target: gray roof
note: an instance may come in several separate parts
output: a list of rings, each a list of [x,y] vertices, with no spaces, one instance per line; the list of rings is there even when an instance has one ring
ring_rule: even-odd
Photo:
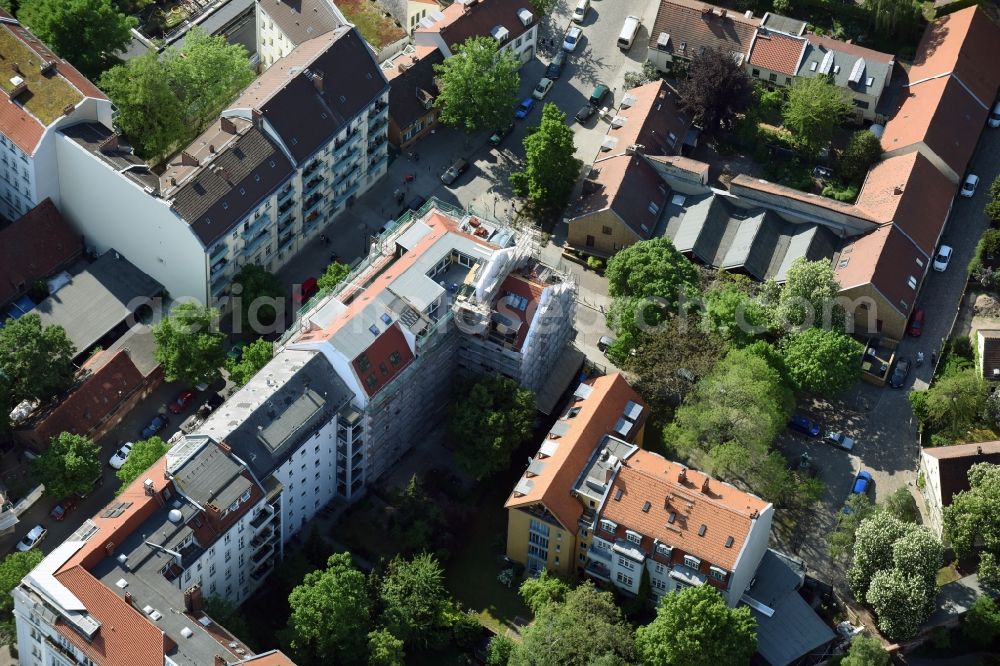
[[[134,155],[132,148],[125,140],[101,124],[88,122],[75,125],[61,130],[62,134],[93,154],[106,164],[152,194],[159,193],[159,178],[149,169],[144,160]]]
[[[321,353],[297,350],[283,350],[263,369],[210,416],[198,431],[230,446],[236,456],[247,464],[257,479],[263,480],[294,453],[300,443],[315,433],[319,427],[328,422],[344,407],[349,404],[354,394],[343,382]]]
[[[199,22],[198,26],[210,35],[216,35],[234,21],[241,18],[245,15],[254,15],[254,0],[229,0],[213,11]],[[190,31],[186,31],[181,39],[174,42],[170,45],[181,48]]]
[[[890,55],[873,52],[865,58],[866,49],[811,34],[806,34],[807,43],[796,76],[810,77],[820,75],[824,67],[824,60],[832,59],[827,72],[835,85],[875,97],[880,98],[893,63]],[[856,65],[860,68],[860,79],[856,82],[849,81]],[[859,60],[863,60],[863,70],[858,64]]]
[[[172,207],[180,217],[190,223],[193,230],[206,247],[228,232],[256,208],[294,173],[293,167],[278,147],[256,127],[252,127],[230,144],[210,162],[206,162],[196,175],[185,183],[173,197]]]
[[[804,656],[818,651],[836,637],[831,627],[827,625],[798,593],[804,577],[804,563],[769,549],[762,558],[751,588],[744,598],[749,597],[758,603],[750,606],[757,623],[758,654],[773,666],[785,666]],[[758,604],[763,604],[774,611],[771,617],[753,607]]]
[[[58,325],[62,326],[80,354],[84,352],[136,311],[138,307],[163,291],[163,286],[147,275],[118,253],[111,249],[71,279],[69,283],[40,303],[37,307],[43,326]]]
[[[108,347],[108,351],[113,353],[119,350],[125,350],[132,362],[143,376],[147,377],[159,366],[159,362],[155,359],[155,342],[150,325],[136,324],[118,340]]]
[[[207,443],[196,453],[189,457],[176,469],[170,470],[175,484],[185,495],[203,507],[213,506],[222,511],[250,490],[254,484],[244,473],[245,468],[228,455],[215,443]]]
[[[928,627],[933,627],[952,621],[969,610],[979,596],[987,595],[997,598],[997,593],[985,587],[979,582],[977,574],[971,574],[944,585],[939,588],[935,601],[935,609],[923,626]]]
[[[767,12],[761,20],[761,26],[772,30],[796,36],[801,36],[805,30],[807,25],[805,21]]]
[[[296,46],[301,43],[345,24],[346,20],[330,0],[260,0],[259,4],[263,12],[270,17],[285,36]]]

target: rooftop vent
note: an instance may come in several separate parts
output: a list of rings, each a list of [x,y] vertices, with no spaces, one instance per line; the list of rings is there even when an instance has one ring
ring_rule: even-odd
[[[193,635],[193,631],[189,628],[185,626],[186,627],[183,627],[180,633],[185,638],[189,638]]]
[[[648,513],[651,507],[651,502],[647,501],[643,504],[642,510],[644,513]]]
[[[9,81],[12,87],[8,94],[11,99],[15,98],[26,90],[27,86],[23,78],[20,76],[14,75]]]
[[[182,512],[176,509],[171,509],[168,513],[168,519],[171,523],[179,525],[182,521],[183,517]]]

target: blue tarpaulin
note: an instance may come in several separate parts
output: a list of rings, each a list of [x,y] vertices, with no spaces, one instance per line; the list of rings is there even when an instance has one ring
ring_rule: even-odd
[[[34,309],[36,305],[26,294],[12,304],[8,309],[4,320],[9,318],[14,319],[19,319],[20,317]]]

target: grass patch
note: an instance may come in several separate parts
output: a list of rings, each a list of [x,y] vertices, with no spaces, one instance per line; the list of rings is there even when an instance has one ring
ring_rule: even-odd
[[[406,33],[391,17],[387,17],[377,5],[369,0],[340,0],[337,5],[351,23],[355,24],[364,39],[379,49],[405,37]]]
[[[27,110],[47,126],[63,115],[63,109],[68,106],[77,104],[82,99],[81,95],[57,74],[43,75],[40,70],[43,60],[28,49],[6,29],[0,33],[0,50],[5,56],[6,75],[0,79],[0,84],[8,93],[13,87],[9,79],[16,75],[12,66],[16,64],[21,73],[17,75],[24,79],[28,89],[16,98]]]
[[[952,563],[938,570],[936,577],[936,585],[939,587],[958,580],[962,577],[954,563]]]

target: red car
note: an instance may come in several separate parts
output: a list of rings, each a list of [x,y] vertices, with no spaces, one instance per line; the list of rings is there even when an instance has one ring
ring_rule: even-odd
[[[922,330],[923,326],[925,313],[922,309],[918,309],[913,312],[911,317],[908,331],[911,336],[918,337],[922,334]]]
[[[57,521],[62,521],[66,516],[75,506],[75,502],[71,499],[64,499],[57,504],[50,512],[50,517]]]
[[[189,390],[184,390],[179,394],[175,400],[168,405],[168,408],[172,413],[177,414],[181,413],[190,402],[194,396],[193,392]]]
[[[303,282],[301,286],[293,290],[293,303],[298,306],[306,302],[319,291],[317,279],[313,277],[309,277]]]

